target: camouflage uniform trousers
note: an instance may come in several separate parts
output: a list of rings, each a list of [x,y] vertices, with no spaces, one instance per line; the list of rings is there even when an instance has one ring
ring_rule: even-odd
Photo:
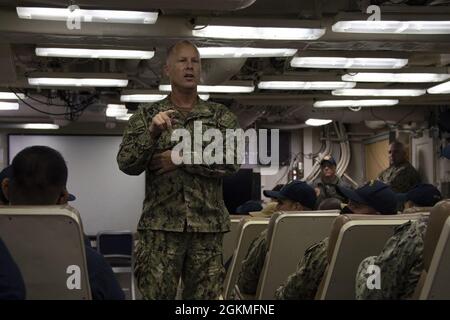
[[[162,300],[175,299],[180,276],[184,286],[182,298],[187,300],[208,299],[218,299],[222,292],[225,273],[222,258],[222,251],[223,233],[170,232],[157,230],[140,231],[140,237],[136,249],[136,260],[134,270],[138,287],[145,299],[153,300],[158,299]]]

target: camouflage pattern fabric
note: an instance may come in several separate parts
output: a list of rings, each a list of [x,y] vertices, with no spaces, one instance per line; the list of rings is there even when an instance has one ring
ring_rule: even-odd
[[[316,201],[316,209],[323,200],[330,198],[336,198],[342,201],[342,202],[346,202],[346,198],[337,191],[337,186],[343,187],[350,188],[352,187],[336,176],[331,183],[325,183],[322,179],[322,177],[318,177],[313,183],[311,187],[320,189],[320,193]]]
[[[380,255],[364,259],[359,266],[356,277],[356,299],[367,299],[379,300],[384,299],[406,299],[411,298],[418,282],[423,268],[423,260],[424,238],[427,226],[428,217],[423,217],[416,221],[410,221],[396,228],[395,233],[386,243]],[[380,289],[374,288],[370,289],[367,285],[368,278],[371,274],[367,270],[370,265],[377,265],[380,269]]]
[[[325,239],[312,246],[306,250],[303,258],[299,264],[295,273],[289,276],[285,283],[277,289],[275,295],[278,300],[313,300],[315,297],[325,271],[328,264],[327,259],[328,238]]]
[[[253,240],[249,248],[249,250],[245,258],[242,263],[241,271],[238,277],[237,284],[241,293],[248,294],[254,294],[256,293],[259,280],[261,272],[262,271],[267,251],[267,244],[266,240],[267,234],[267,230],[263,230],[258,237]]]
[[[218,299],[222,292],[225,272],[222,262],[222,249],[223,233],[184,233],[148,230],[140,233],[140,237],[136,249],[135,275],[138,287],[142,294],[144,299],[175,299],[180,276],[183,281],[183,299],[191,300],[196,299]]]
[[[408,162],[406,162],[399,166],[393,166],[393,165],[386,169],[380,174],[378,179],[387,184],[390,185],[394,192],[399,193],[405,193],[412,189],[413,187],[421,182],[420,176],[416,169]]]
[[[117,156],[117,160],[120,170],[130,175],[138,175],[146,171],[146,188],[142,215],[138,225],[138,230],[154,230],[198,232],[222,232],[229,231],[230,223],[228,212],[223,202],[222,187],[222,177],[236,172],[239,168],[236,161],[232,164],[213,164],[183,164],[175,170],[159,175],[146,169],[154,154],[170,150],[180,142],[171,140],[171,130],[164,131],[158,139],[152,139],[149,133],[149,127],[154,116],[161,111],[166,111],[175,108],[167,97],[165,100],[152,104],[145,104],[130,118]],[[209,129],[219,129],[222,133],[225,141],[225,129],[236,129],[238,125],[236,118],[224,105],[198,100],[192,111],[185,115],[177,110],[172,116],[173,129],[187,129],[194,141],[194,121],[201,121],[203,132]],[[210,142],[201,141],[204,149]]]

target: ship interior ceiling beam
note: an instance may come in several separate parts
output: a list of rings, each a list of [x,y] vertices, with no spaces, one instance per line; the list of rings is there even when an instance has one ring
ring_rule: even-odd
[[[155,24],[147,25],[115,24],[95,23],[83,23],[81,29],[77,29],[71,30],[66,27],[65,22],[53,21],[27,20],[19,19],[15,10],[11,8],[0,8],[0,35],[7,37],[8,33],[17,34],[29,34],[55,36],[67,36],[70,42],[70,37],[82,36],[87,37],[109,37],[116,38],[125,37],[138,40],[165,38],[175,39],[182,38],[188,38],[201,41],[206,39],[192,37],[192,27],[190,24],[190,17],[182,16],[160,16]],[[450,43],[450,37],[446,35],[404,35],[382,34],[351,34],[332,32],[331,27],[335,21],[333,17],[325,17],[322,21],[322,26],[327,28],[326,34],[317,41],[323,42],[388,41],[411,42],[433,42]],[[254,44],[263,43],[270,45],[276,44],[290,47],[303,46],[304,42],[311,43],[315,41],[265,41],[250,41]],[[249,43],[249,41],[233,41],[233,43]],[[263,17],[255,20],[264,21]]]

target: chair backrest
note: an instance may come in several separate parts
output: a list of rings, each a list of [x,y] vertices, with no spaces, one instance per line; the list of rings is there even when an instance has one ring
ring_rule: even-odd
[[[395,227],[408,221],[420,218],[423,214],[381,215],[362,215],[351,214],[339,216],[335,221],[330,236],[327,258],[328,262],[328,266],[325,272],[316,296],[317,299],[355,299],[355,278],[358,267],[362,260],[369,256],[378,255],[382,250],[387,240],[393,235]]]
[[[228,261],[231,257],[235,249],[235,245],[237,244],[238,229],[239,223],[242,218],[248,217],[248,215],[230,215],[230,221],[231,223],[230,230],[231,231],[224,234],[223,243],[223,260],[224,262]]]
[[[134,241],[133,232],[126,230],[122,231],[101,231],[97,233],[97,237],[96,242],[97,251],[106,257],[126,257],[131,258],[133,253]]]
[[[230,266],[226,276],[224,288],[224,299],[229,299],[230,298],[242,266],[242,262],[245,258],[248,251],[251,243],[261,232],[267,228],[270,219],[263,218],[259,218],[247,217],[240,220],[238,231],[238,236],[236,240],[237,242]]]
[[[296,271],[296,267],[303,256],[307,248],[325,238],[329,235],[333,221],[340,215],[338,210],[323,211],[281,212],[272,217],[269,224],[268,238],[268,249],[258,285],[257,293],[256,295],[257,299],[275,299],[275,291],[287,278],[292,273]]]
[[[430,213],[433,207],[413,207],[403,210],[404,211],[398,214],[411,214]]]
[[[450,200],[443,200],[436,204],[431,211],[425,236],[423,257],[424,267],[421,277],[415,291],[413,298],[426,299],[450,299],[450,289],[448,286],[450,279],[450,241],[449,237],[450,231]]]
[[[3,240],[10,251],[22,274],[25,283],[27,299],[75,299],[79,300],[86,299],[91,299],[91,297],[84,245],[84,238],[79,213],[69,206],[1,206],[0,211],[0,233]]]

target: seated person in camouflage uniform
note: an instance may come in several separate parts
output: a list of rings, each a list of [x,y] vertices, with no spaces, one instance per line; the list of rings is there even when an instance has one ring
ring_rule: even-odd
[[[330,198],[336,198],[342,201],[346,201],[345,197],[338,192],[338,186],[350,188],[350,185],[346,183],[336,175],[336,162],[333,157],[329,156],[325,156],[320,163],[321,169],[321,174],[312,184],[316,192],[317,198],[316,205],[315,207],[317,208],[323,200]]]
[[[288,300],[310,300],[314,299],[319,286],[327,266],[327,259],[328,237],[307,249],[297,268],[296,272],[289,276],[285,283],[278,288],[275,295],[277,299]],[[392,214],[396,212],[397,200],[396,195],[389,186],[379,181],[372,181],[355,190],[344,188],[339,189],[349,200],[348,208],[355,214]]]
[[[415,168],[411,165],[407,159],[406,151],[404,145],[400,142],[396,141],[391,143],[389,149],[389,159],[390,165],[388,168],[381,172],[378,178],[380,180],[391,186],[394,192],[399,193],[403,193],[407,192],[413,188],[417,184],[421,183],[421,179],[419,174]]]
[[[411,298],[420,277],[423,266],[422,256],[424,245],[424,237],[427,229],[428,217],[423,217],[415,221],[410,221],[396,228],[394,235],[387,241],[380,255],[369,257],[363,260],[359,266],[356,278],[356,299],[406,299]],[[441,195],[438,189],[431,185],[423,184],[417,186],[405,195],[400,195],[400,199],[406,199],[407,201],[405,206],[406,210],[413,206],[424,207],[431,207],[441,200]],[[370,275],[366,269],[371,265],[375,265],[380,268],[381,282],[381,289],[372,288],[370,290],[367,285],[367,280]]]
[[[242,263],[242,268],[237,281],[237,284],[241,293],[248,294],[255,294],[267,251],[267,230],[264,230],[252,243],[246,256]],[[316,200],[316,196],[313,188],[306,183],[301,181],[293,181],[285,186],[279,191],[272,191],[264,190],[264,196],[277,199],[278,203],[276,211],[309,211],[314,207]]]

